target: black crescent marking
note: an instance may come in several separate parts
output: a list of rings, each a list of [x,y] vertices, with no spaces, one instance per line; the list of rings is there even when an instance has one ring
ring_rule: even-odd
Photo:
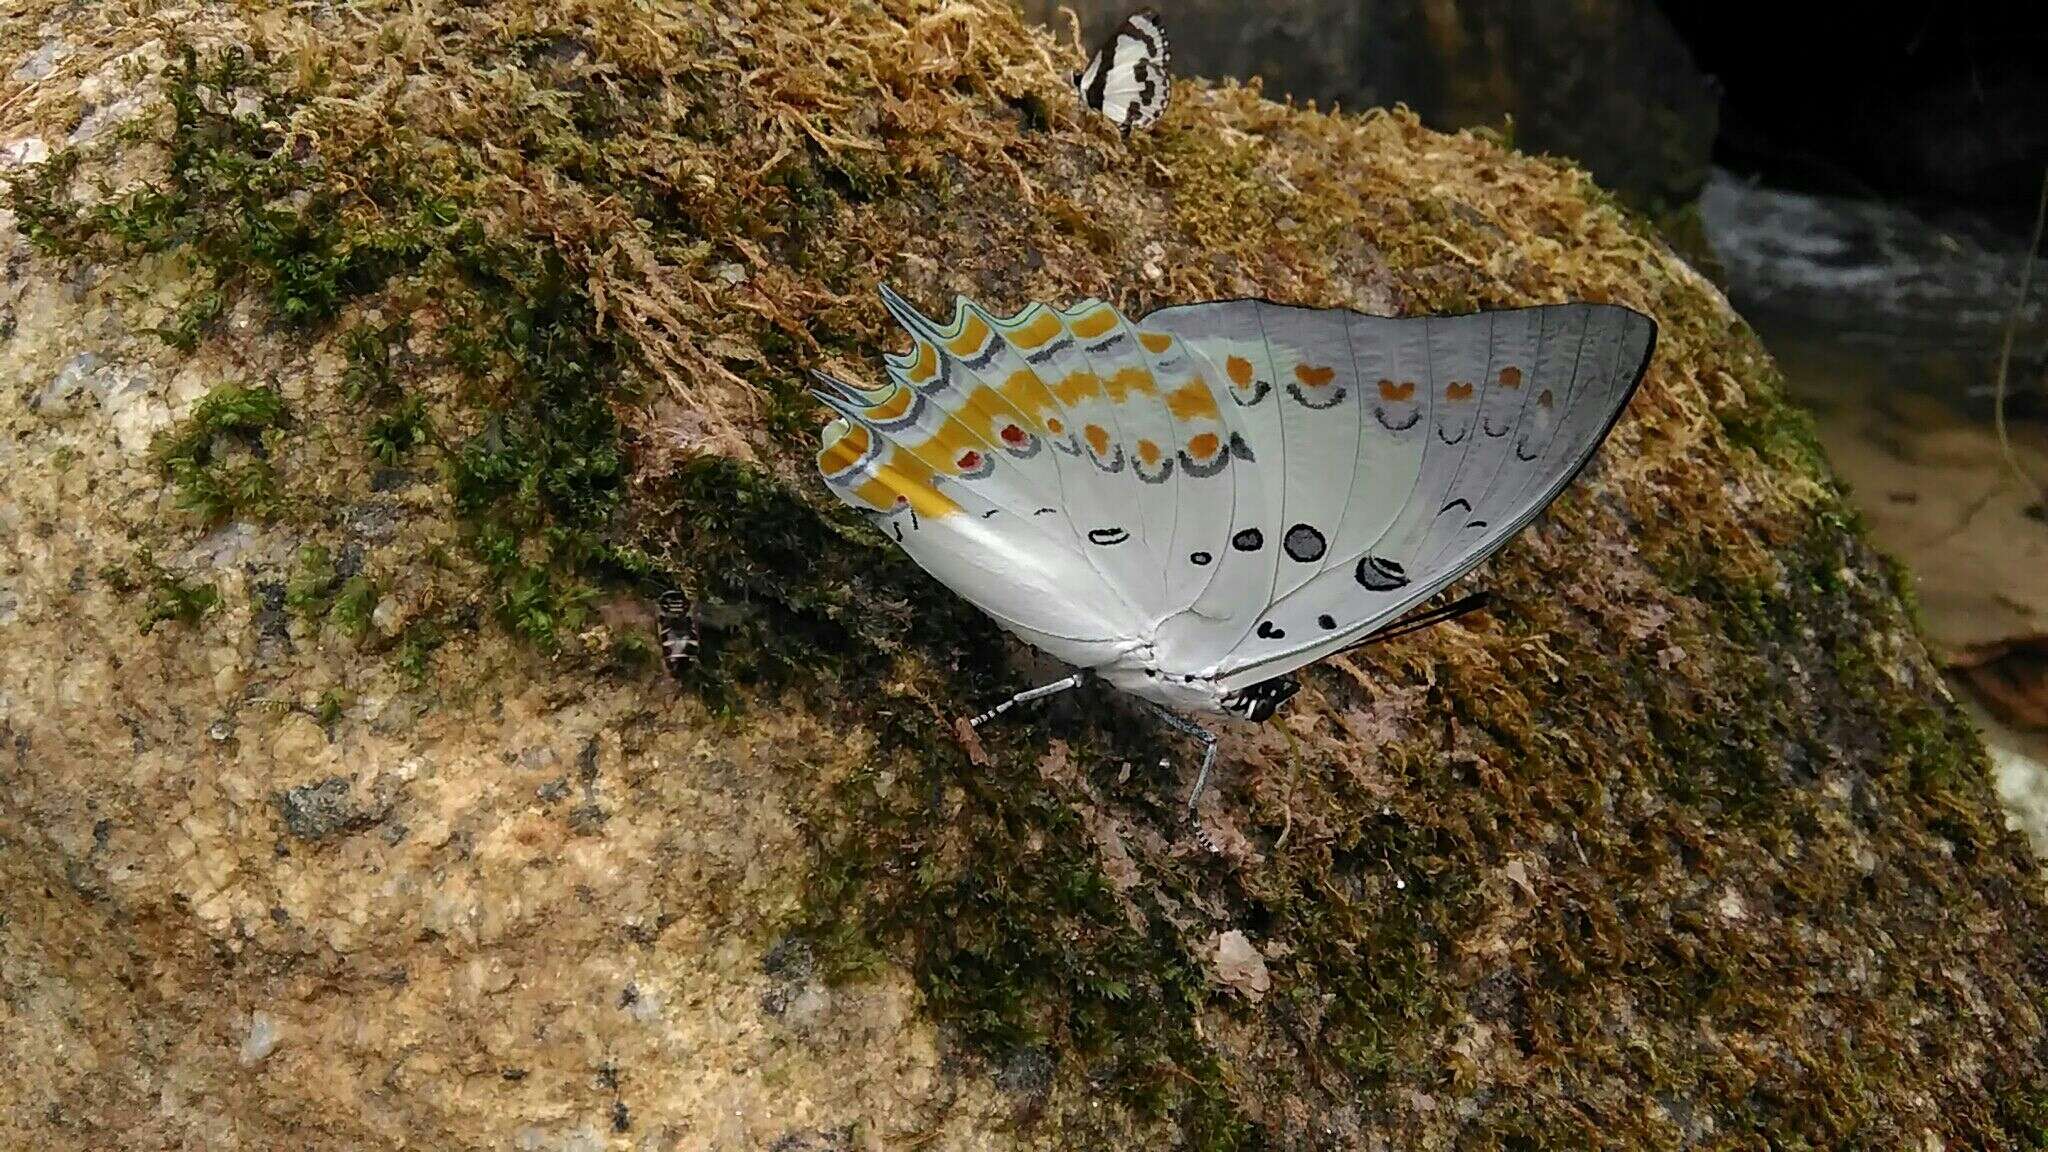
[[[1187,474],[1199,478],[1208,478],[1214,476],[1230,463],[1231,455],[1227,452],[1220,453],[1210,464],[1198,464],[1182,449],[1176,453],[1182,467]]]
[[[1329,397],[1320,403],[1308,398],[1303,389],[1298,383],[1290,382],[1287,386],[1288,393],[1296,402],[1311,410],[1325,410],[1333,407],[1342,402],[1347,396],[1347,389],[1341,386],[1334,389]]]
[[[1000,437],[1005,452],[1015,459],[1029,459],[1036,456],[1042,450],[1042,442],[1038,437],[1030,436],[1027,432],[1024,446],[1015,446]]]
[[[1134,461],[1132,467],[1134,474],[1142,481],[1148,484],[1161,484],[1171,477],[1175,462],[1172,457],[1167,457],[1162,461],[1162,465],[1158,475],[1154,476],[1147,475],[1142,464]]]
[[[972,371],[978,373],[993,364],[1000,352],[1003,344],[999,339],[992,336],[984,348],[971,359],[961,362]]]
[[[981,518],[985,520],[991,518],[997,514],[999,510],[997,509],[991,509],[982,514]]]
[[[1354,573],[1356,582],[1368,590],[1379,592],[1391,591],[1406,585],[1410,582],[1403,569],[1398,563],[1381,559],[1368,554],[1359,560]]]
[[[953,358],[941,347],[934,345],[937,368],[932,379],[922,384],[912,385],[912,390],[926,396],[939,394],[951,386],[951,369]]]
[[[1256,633],[1260,638],[1275,640],[1284,639],[1286,635],[1285,631],[1276,627],[1269,621],[1263,621],[1257,628]]]
[[[1243,529],[1232,536],[1231,543],[1233,548],[1242,552],[1254,552],[1262,548],[1264,542],[1262,532],[1256,527]]]
[[[1468,501],[1462,498],[1458,498],[1453,500],[1442,507],[1439,512],[1440,516],[1454,508],[1461,508],[1465,511],[1470,512],[1472,507]]]
[[[1481,520],[1472,520],[1465,525],[1465,530],[1480,529],[1484,529],[1488,527],[1488,522]]]
[[[1455,446],[1463,441],[1469,434],[1469,427],[1460,431],[1456,439],[1447,438],[1442,427],[1438,427],[1435,432],[1439,440],[1447,446]]]
[[[1117,444],[1112,462],[1106,465],[1090,451],[1089,457],[1099,469],[1108,474],[1115,474],[1122,471],[1126,462],[1123,448],[1121,444]]]
[[[1062,439],[1054,439],[1049,441],[1055,449],[1070,456],[1079,456],[1083,451],[1077,439],[1070,433]]]
[[[1033,516],[1055,513],[1057,509],[1050,507],[1039,507],[1033,511]]]
[[[1240,407],[1248,408],[1258,405],[1270,394],[1272,387],[1269,382],[1261,380],[1254,380],[1255,385],[1252,397],[1248,400],[1240,395],[1238,389],[1234,386],[1228,390],[1234,402]]]
[[[1481,427],[1484,434],[1490,438],[1499,438],[1508,434],[1513,428],[1512,422],[1497,432],[1491,429],[1490,424],[1482,417]]]
[[[1024,358],[1033,366],[1042,366],[1061,353],[1073,346],[1074,342],[1071,337],[1062,337],[1028,355]]]
[[[1233,432],[1229,440],[1229,455],[1248,462],[1256,463],[1256,458],[1251,448],[1239,433]]]
[[[1386,429],[1393,432],[1401,432],[1413,427],[1421,418],[1422,414],[1419,408],[1411,413],[1406,421],[1398,425],[1389,423],[1384,406],[1375,406],[1374,413],[1376,420]]]
[[[1542,453],[1538,452],[1533,454],[1525,455],[1523,453],[1524,443],[1518,440],[1514,447],[1514,452],[1518,460],[1525,462],[1532,462],[1541,458]]]
[[[1121,543],[1129,539],[1129,533],[1121,527],[1093,529],[1086,533],[1090,542],[1100,546],[1109,546]]]

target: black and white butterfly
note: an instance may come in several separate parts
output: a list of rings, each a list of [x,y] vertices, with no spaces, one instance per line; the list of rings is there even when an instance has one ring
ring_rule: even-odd
[[[699,645],[699,628],[694,606],[688,597],[680,590],[670,589],[661,592],[657,601],[659,634],[664,663],[671,675],[680,677],[689,663],[695,659]]]
[[[1126,136],[1134,129],[1148,128],[1160,118],[1166,108],[1169,92],[1170,45],[1157,12],[1145,7],[1126,17],[1093,56],[1086,68],[1071,76],[1084,104],[1116,124]]]

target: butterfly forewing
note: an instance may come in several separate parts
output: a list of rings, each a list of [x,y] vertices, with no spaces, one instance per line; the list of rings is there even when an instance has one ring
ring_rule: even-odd
[[[1540,308],[1541,341],[1532,367],[1509,363],[1493,364],[1495,388],[1503,368],[1520,368],[1518,389],[1536,389],[1531,401],[1518,410],[1518,427],[1497,438],[1476,429],[1477,415],[1449,411],[1450,400],[1439,406],[1412,493],[1394,523],[1351,569],[1325,572],[1293,595],[1265,608],[1269,618],[1281,621],[1329,617],[1338,624],[1323,641],[1302,645],[1244,646],[1216,669],[1224,688],[1237,689],[1304,665],[1393,621],[1486,559],[1556,497],[1597,448],[1639,380],[1654,340],[1654,325],[1645,317],[1622,308],[1579,304]],[[1495,356],[1490,335],[1480,325],[1489,314],[1427,320],[1432,384],[1441,400],[1457,382],[1444,371],[1469,372],[1479,346]],[[1496,493],[1495,455],[1512,454],[1524,421],[1533,426],[1539,413],[1554,413],[1554,427],[1539,459]],[[1482,440],[1467,447],[1457,436],[1469,418]],[[1485,404],[1476,383],[1469,404]]]

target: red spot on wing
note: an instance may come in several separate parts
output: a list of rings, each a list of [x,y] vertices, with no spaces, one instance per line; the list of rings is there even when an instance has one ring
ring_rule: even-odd
[[[957,461],[958,466],[964,470],[972,470],[978,468],[981,462],[981,456],[979,452],[970,450],[962,454]]]
[[[1026,434],[1021,428],[1014,424],[1008,424],[1000,431],[1001,438],[1007,443],[1014,445],[1022,445],[1026,440]]]

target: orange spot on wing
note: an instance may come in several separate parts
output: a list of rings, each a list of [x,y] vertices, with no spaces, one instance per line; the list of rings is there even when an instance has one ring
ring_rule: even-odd
[[[1110,437],[1106,430],[1096,424],[1087,424],[1084,429],[1084,436],[1088,444],[1098,457],[1107,456],[1111,445]]]
[[[1169,410],[1176,419],[1186,420],[1201,418],[1215,419],[1220,415],[1214,398],[1205,384],[1199,378],[1168,394],[1166,398]]]
[[[1446,398],[1451,401],[1463,401],[1469,399],[1473,393],[1473,387],[1470,383],[1454,382],[1447,385],[1445,392]]]
[[[918,341],[916,346],[917,356],[906,375],[915,383],[922,383],[935,375],[938,367],[937,353],[933,346],[922,341]]]
[[[1091,340],[1106,333],[1116,325],[1117,317],[1113,311],[1105,307],[1092,310],[1072,322],[1070,326],[1075,335],[1085,340]]]
[[[1153,378],[1150,372],[1139,368],[1126,368],[1118,371],[1106,382],[1109,398],[1115,403],[1123,403],[1130,394],[1153,395],[1155,391]]]
[[[1062,327],[1057,317],[1049,311],[1040,311],[1036,317],[1012,333],[1011,338],[1020,347],[1035,348],[1050,341],[1060,334]]]
[[[1294,372],[1300,382],[1311,387],[1320,387],[1328,384],[1334,379],[1334,369],[1326,366],[1312,366],[1304,363],[1296,366]]]
[[[1060,402],[1067,405],[1073,405],[1083,399],[1100,395],[1102,391],[1102,381],[1091,372],[1075,372],[1063,379],[1054,387],[1053,392]]]
[[[1205,460],[1214,457],[1221,448],[1221,441],[1217,435],[1205,432],[1196,435],[1188,441],[1187,450],[1192,457]]]
[[[1550,389],[1547,388],[1538,394],[1537,401],[1539,407],[1546,409],[1551,408],[1553,403],[1553,395]]]
[[[1254,369],[1249,361],[1241,357],[1233,355],[1226,359],[1226,371],[1229,378],[1238,388],[1250,387],[1254,377]]]
[[[1164,354],[1171,346],[1171,337],[1164,334],[1148,332],[1138,332],[1138,338],[1141,345],[1154,354]]]
[[[818,462],[821,472],[827,475],[835,474],[852,466],[868,451],[870,444],[868,432],[864,427],[856,425],[820,452]]]
[[[1060,435],[1064,433],[1064,426],[1062,421],[1055,417],[1046,419],[1045,424],[1048,431],[1055,435]]]
[[[961,333],[946,343],[950,351],[959,356],[968,357],[980,351],[985,345],[991,334],[989,327],[979,316],[969,311]]]
[[[1416,385],[1412,382],[1403,382],[1398,384],[1392,380],[1384,378],[1378,381],[1378,389],[1383,399],[1390,401],[1407,401],[1414,395]]]
[[[1504,387],[1512,389],[1519,387],[1522,381],[1522,372],[1517,366],[1503,367],[1498,376],[1499,383]]]
[[[1149,466],[1157,463],[1161,455],[1161,451],[1158,445],[1149,439],[1140,439],[1137,444],[1137,454],[1141,462]]]
[[[958,511],[958,505],[932,487],[933,469],[905,452],[891,452],[888,458],[874,474],[853,489],[855,496],[872,507],[886,509],[901,502],[921,516],[938,517]]]
[[[869,416],[878,421],[886,423],[899,419],[907,413],[915,396],[910,390],[899,386],[891,395],[868,410]]]

